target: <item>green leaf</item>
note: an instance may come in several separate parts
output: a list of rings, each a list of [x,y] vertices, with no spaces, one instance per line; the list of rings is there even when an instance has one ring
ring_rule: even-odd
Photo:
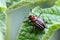
[[[19,1],[21,0],[9,0],[6,2],[7,6],[7,7],[11,7],[10,6],[15,4]]]
[[[5,40],[6,30],[6,25],[1,19],[0,21],[0,40]]]
[[[7,14],[5,12],[6,8],[2,7],[0,7],[0,40],[5,40],[6,30],[6,24]]]
[[[57,0],[55,4],[56,6],[60,6],[60,0]]]
[[[6,0],[0,0],[0,8],[5,8],[6,9],[7,8],[6,4]]]
[[[43,7],[43,6],[46,7],[50,7],[54,5],[56,0],[20,0],[20,1],[8,8],[11,9],[15,9],[15,8],[27,6],[32,5],[33,6],[34,5],[38,6],[39,5]]]
[[[7,15],[3,12],[0,10],[0,20],[2,20],[5,24],[6,22]]]
[[[60,7],[54,7],[56,6],[49,8],[47,8],[43,9],[39,7],[37,7],[33,9],[32,10],[32,14],[36,16],[39,16],[40,12],[41,14],[40,18],[43,19],[46,25],[46,28],[45,29],[40,31],[41,30],[37,30],[32,32],[31,34],[31,32],[33,27],[32,22],[31,24],[27,18],[24,23],[21,25],[17,38],[17,40],[49,40],[49,39],[54,33],[54,32],[60,28]],[[36,31],[37,31],[37,35],[36,32]]]
[[[56,23],[54,24],[53,24],[49,27],[47,32],[46,32],[42,38],[42,40],[49,40],[49,39],[55,32],[57,30],[60,28],[60,23]]]

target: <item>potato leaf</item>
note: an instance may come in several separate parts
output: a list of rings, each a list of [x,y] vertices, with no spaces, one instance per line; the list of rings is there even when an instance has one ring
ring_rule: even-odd
[[[0,40],[5,40],[6,30],[6,18],[7,18],[6,14],[2,11],[0,9]]]
[[[20,1],[16,3],[9,7],[9,9],[14,9],[18,7],[23,7],[29,5],[34,5],[39,6],[37,5],[48,7],[50,7],[54,5],[56,0],[20,0]],[[10,3],[10,5],[11,5],[11,4]]]
[[[17,40],[49,40],[49,39],[54,33],[54,32],[60,28],[60,7],[55,7],[54,5],[54,7],[42,9],[39,7],[35,7],[37,8],[32,9],[32,14],[36,16],[39,16],[37,15],[41,14],[40,17],[42,19],[43,19],[46,25],[46,28],[45,29],[41,31],[39,30],[33,31],[31,34],[31,32],[33,27],[32,22],[31,24],[27,18],[24,23],[21,25],[17,38]],[[36,32],[36,31],[37,31],[37,35]]]

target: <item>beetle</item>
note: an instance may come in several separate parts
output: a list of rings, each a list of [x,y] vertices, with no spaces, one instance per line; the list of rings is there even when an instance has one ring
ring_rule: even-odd
[[[40,18],[41,14],[40,12],[39,16],[36,16],[32,15],[32,12],[30,10],[29,15],[30,16],[24,18],[28,18],[30,24],[31,22],[33,25],[33,27],[31,32],[31,34],[34,29],[35,31],[38,30],[44,30],[45,27],[46,29],[44,20]],[[24,22],[26,22],[25,20]],[[36,31],[36,33],[37,33],[37,32]]]
[[[30,17],[28,17],[30,21],[35,25],[33,26],[40,28],[40,29],[44,29],[45,28],[45,24],[43,20],[40,18],[36,16],[30,15],[28,16]]]
[[[37,30],[35,29],[43,30],[45,27],[45,22],[40,18],[40,14],[39,16],[29,15],[28,19],[29,19],[32,24],[33,22],[33,29],[34,29]]]

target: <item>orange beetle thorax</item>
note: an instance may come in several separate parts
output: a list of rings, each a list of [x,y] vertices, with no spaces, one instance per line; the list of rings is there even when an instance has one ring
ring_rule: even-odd
[[[37,18],[37,17],[30,15],[29,18],[30,21],[35,22]]]

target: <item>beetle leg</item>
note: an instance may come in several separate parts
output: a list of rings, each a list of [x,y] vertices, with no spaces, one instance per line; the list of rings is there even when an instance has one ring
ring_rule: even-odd
[[[36,36],[37,33],[37,29],[35,25],[34,24],[33,29],[35,33]]]
[[[31,34],[33,32],[34,28],[34,25],[30,33]]]
[[[35,32],[36,30],[36,28],[34,24],[30,34],[33,32],[37,33]]]
[[[23,23],[29,22],[30,23],[32,22],[29,20],[24,20]]]
[[[35,35],[37,35],[37,28],[35,26]]]

